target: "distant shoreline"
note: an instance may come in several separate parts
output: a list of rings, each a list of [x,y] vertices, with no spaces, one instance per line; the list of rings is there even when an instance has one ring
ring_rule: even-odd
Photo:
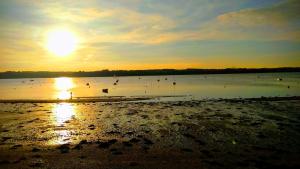
[[[28,78],[45,78],[68,77],[103,77],[126,76],[155,76],[178,75],[183,75],[218,74],[231,74],[254,73],[271,73],[294,72],[300,72],[300,67],[284,67],[282,68],[238,68],[216,69],[162,69],[140,70],[110,70],[92,71],[84,72],[86,71],[70,72],[62,72],[40,71],[14,71],[0,72],[0,79],[7,79]]]
[[[171,97],[169,96],[165,96],[149,97],[143,96],[145,97],[127,97],[120,96],[116,97],[104,97],[94,98],[72,99],[60,100],[62,99],[36,99],[38,100],[30,99],[5,99],[1,100],[0,98],[0,103],[12,103],[10,104],[19,103],[85,103],[106,102],[117,102],[138,101],[144,101],[149,100],[149,101],[156,98],[165,97]],[[274,101],[295,100],[300,100],[300,96],[289,96],[285,97],[268,97],[248,98],[228,98],[208,99],[197,99],[195,100],[202,101],[206,100],[217,101],[240,102],[247,101]],[[188,100],[190,101],[180,101],[183,102],[189,102],[193,100]],[[179,96],[175,96],[173,97],[177,97]],[[166,101],[169,102],[171,101]],[[176,102],[178,101],[173,101]]]
[[[216,69],[163,69],[141,70],[106,70],[86,72],[82,71],[74,72],[61,72],[39,71],[14,71],[0,72],[0,79],[8,79],[29,78],[45,78],[68,77],[103,77],[126,76],[157,76],[176,75],[180,75],[215,74],[230,74],[253,73],[267,73],[296,72],[300,72],[300,67],[289,67],[285,68],[238,68]]]

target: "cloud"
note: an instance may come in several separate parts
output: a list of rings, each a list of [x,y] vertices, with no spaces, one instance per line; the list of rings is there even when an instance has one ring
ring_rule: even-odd
[[[276,4],[270,7],[254,9],[244,9],[239,11],[229,12],[218,16],[213,20],[209,22],[202,25],[196,30],[185,32],[184,31],[173,35],[175,37],[172,39],[191,40],[249,40],[276,41],[281,40],[296,41],[300,41],[300,17],[300,4],[295,0],[288,0],[282,3]]]
[[[35,62],[35,66],[57,65],[64,67],[64,63],[80,67],[82,63],[86,63],[85,67],[93,63],[95,70],[99,64],[109,68],[112,64],[117,67],[119,63],[125,65],[143,65],[140,67],[155,67],[158,63],[150,63],[150,59],[157,62],[160,58],[165,59],[161,63],[178,58],[184,58],[180,60],[176,60],[177,66],[183,65],[186,67],[202,60],[194,60],[187,64],[187,59],[205,57],[213,60],[203,60],[211,65],[218,63],[216,59],[226,60],[236,54],[236,58],[240,58],[239,63],[243,63],[243,59],[252,55],[262,56],[263,53],[270,53],[270,51],[280,51],[284,49],[274,50],[274,45],[264,47],[269,51],[258,52],[258,46],[269,43],[279,43],[284,46],[288,46],[289,41],[298,45],[300,38],[299,0],[271,0],[263,2],[259,0],[234,0],[230,1],[208,0],[118,0],[111,1],[95,0],[76,1],[70,0],[57,1],[53,0],[46,1],[34,0],[12,0],[10,1],[0,1],[0,61],[1,59],[0,70],[5,64],[24,67],[24,64],[31,68],[30,62]],[[68,61],[62,62],[51,55],[45,48],[45,42],[47,31],[61,27],[66,27],[75,33],[80,38],[80,46]],[[225,45],[229,43],[247,43],[255,40],[254,48],[245,53],[247,47],[241,48],[234,46],[229,48]],[[220,45],[208,47],[204,46],[211,41],[222,43]],[[283,51],[282,58],[289,56],[288,51],[298,51],[290,48]],[[160,64],[161,67],[175,65],[175,61],[165,64]],[[296,54],[286,60],[295,61]],[[271,55],[264,58],[278,58],[279,56]],[[208,51],[215,51],[212,55]],[[189,45],[181,47],[185,43]],[[233,62],[234,58],[228,61]],[[223,50],[214,50],[218,48]]]
[[[204,34],[202,33],[209,34],[212,39],[216,38],[234,40],[234,39],[241,40],[286,40],[299,41],[299,26],[300,20],[299,16],[300,12],[300,4],[295,0],[290,0],[280,3],[267,8],[252,9],[248,9],[242,10],[235,12],[230,12],[219,16],[213,21],[200,29],[198,36],[199,39],[204,38],[210,38],[202,35]]]
[[[232,12],[221,15],[217,18],[218,22],[228,25],[232,25],[249,28],[265,26],[269,26],[277,28],[280,28],[288,26],[289,24],[293,24],[294,21],[299,22],[299,16],[300,4],[294,0],[290,0],[283,3],[277,4],[271,7],[258,9],[247,9],[236,12]]]
[[[180,41],[199,40],[249,40],[272,41],[284,40],[291,41],[300,41],[300,34],[299,30],[300,22],[299,14],[300,8],[300,4],[295,0],[288,0],[269,7],[261,8],[244,9],[237,11],[225,13],[218,16],[214,19],[206,23],[202,23],[197,29],[191,30],[187,30],[173,31],[172,28],[176,28],[179,23],[157,15],[153,15],[149,16],[130,11],[116,11],[109,17],[118,17],[127,25],[132,25],[128,27],[130,31],[126,32],[120,32],[119,34],[99,35],[101,37],[93,39],[97,41],[137,43],[152,44],[157,44]]]

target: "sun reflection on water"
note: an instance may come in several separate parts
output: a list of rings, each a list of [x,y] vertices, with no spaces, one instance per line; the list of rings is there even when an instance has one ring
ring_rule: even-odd
[[[61,77],[59,78],[55,78],[55,87],[57,91],[56,96],[59,99],[64,100],[69,99],[73,96],[71,96],[71,92],[70,90],[75,86],[73,82],[73,80],[74,79],[65,77]]]
[[[75,106],[69,103],[59,103],[61,104],[56,104],[54,105],[52,110],[53,114],[53,123],[57,126],[63,127],[62,129],[58,128],[58,130],[55,130],[54,133],[55,133],[57,137],[53,140],[50,141],[50,144],[64,144],[69,142],[71,137],[71,132],[73,132],[69,129],[65,129],[65,128],[64,124],[68,121],[74,118],[75,118],[76,112]]]
[[[57,125],[61,125],[65,122],[69,120],[73,117],[75,116],[75,109],[73,105],[69,103],[59,103],[61,104],[56,104],[53,108],[52,112],[54,113],[55,119]]]

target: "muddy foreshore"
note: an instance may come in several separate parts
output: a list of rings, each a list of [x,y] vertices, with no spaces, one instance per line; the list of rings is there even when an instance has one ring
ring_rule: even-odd
[[[286,98],[233,99],[202,100],[163,102],[100,102],[96,101],[80,102],[6,102],[0,103],[0,168],[7,168],[11,169],[18,168],[68,168],[72,169],[81,168],[142,168],[146,169],[171,168],[209,168],[298,168],[300,164],[300,101],[299,97],[290,97]]]

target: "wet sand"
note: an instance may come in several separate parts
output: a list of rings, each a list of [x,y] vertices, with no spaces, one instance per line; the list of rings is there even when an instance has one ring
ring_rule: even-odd
[[[300,100],[298,96],[288,98],[233,99],[200,100],[196,101],[150,102],[98,102],[38,103],[22,102],[0,103],[0,169],[25,168],[68,168],[72,169],[81,168],[143,168],[147,169],[168,168],[229,168],[300,168],[300,144]]]
[[[157,98],[159,98],[154,96],[152,97],[133,97],[115,96],[107,96],[103,97],[80,97],[72,99],[12,99],[0,100],[0,103],[81,103],[100,102],[112,102],[131,101],[137,101],[148,100]]]

